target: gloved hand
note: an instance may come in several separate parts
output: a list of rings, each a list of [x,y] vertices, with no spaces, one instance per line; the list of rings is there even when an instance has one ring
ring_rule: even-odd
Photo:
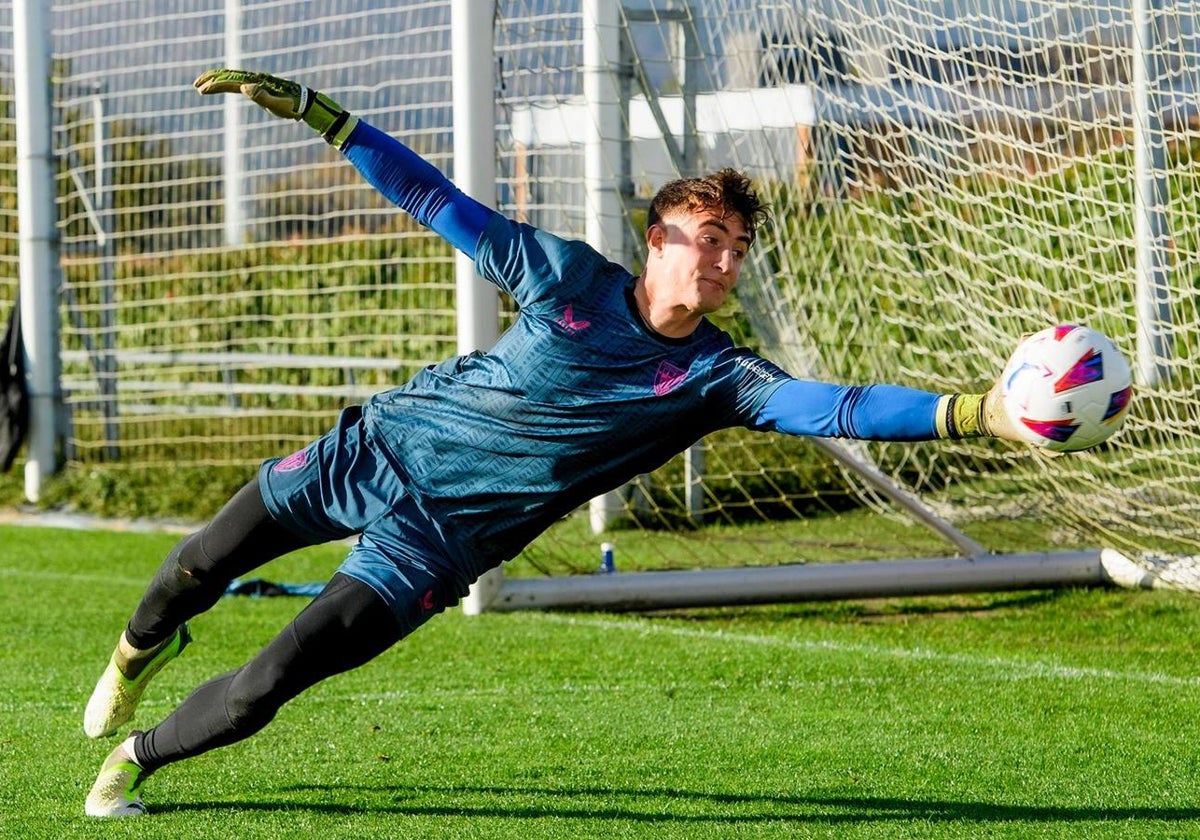
[[[195,80],[194,85],[200,94],[240,93],[275,116],[303,121],[323,136],[326,141],[339,149],[358,120],[329,97],[293,81],[258,72],[221,68],[206,71]]]
[[[1019,442],[1027,442],[1027,439],[1020,435],[1004,407],[999,383],[995,383],[984,396],[980,416],[980,431],[987,435],[1002,439]]]
[[[939,403],[938,416],[939,436],[953,439],[969,437],[988,436],[1018,442],[1027,442],[1020,435],[1004,408],[998,382],[986,394],[954,394],[943,397]]]

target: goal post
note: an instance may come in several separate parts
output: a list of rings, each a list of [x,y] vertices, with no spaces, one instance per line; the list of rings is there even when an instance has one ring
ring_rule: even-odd
[[[1026,554],[1005,554],[861,563],[834,563],[676,571],[652,571],[552,578],[505,579],[492,593],[492,599],[483,607],[490,611],[546,609],[624,611],[748,605],[805,601],[897,597],[1122,584],[1136,586],[1135,582],[1109,571],[1099,550]]]
[[[31,502],[39,501],[45,481],[58,470],[61,439],[61,393],[59,377],[59,310],[57,304],[59,267],[53,185],[52,110],[47,81],[51,69],[50,12],[39,0],[16,0],[13,9],[13,70],[15,117],[15,145],[19,251],[19,300],[23,347],[17,350],[25,354],[26,388],[29,399],[29,427],[24,474],[24,495]]]
[[[451,11],[452,85],[454,140],[453,148],[455,180],[458,187],[469,195],[490,205],[496,192],[493,98],[492,26],[494,15],[493,3],[480,0],[453,0]],[[460,355],[487,349],[498,337],[499,301],[496,289],[478,276],[473,260],[461,253],[456,253],[454,266],[456,282],[457,350]],[[503,582],[501,570],[491,570],[475,582],[462,603],[466,614],[477,614],[493,601]]]

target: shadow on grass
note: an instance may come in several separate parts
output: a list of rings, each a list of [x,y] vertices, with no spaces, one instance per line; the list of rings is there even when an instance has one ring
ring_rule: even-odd
[[[741,824],[790,822],[825,825],[921,821],[937,823],[1089,823],[1200,820],[1200,807],[1113,807],[1010,805],[989,802],[875,797],[714,793],[671,789],[558,788],[531,786],[437,786],[297,785],[279,788],[281,794],[314,794],[321,799],[341,791],[358,801],[365,797],[391,800],[386,804],[344,804],[287,799],[272,801],[171,803],[152,808],[159,813],[226,810],[272,811],[340,815],[398,814],[413,816],[510,819],[538,819],[615,820],[638,823],[720,823]],[[686,803],[676,811],[662,807],[665,800]]]

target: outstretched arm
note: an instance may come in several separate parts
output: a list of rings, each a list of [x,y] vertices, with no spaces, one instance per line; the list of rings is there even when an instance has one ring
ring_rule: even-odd
[[[496,212],[462,192],[438,170],[405,145],[366,122],[358,121],[340,149],[346,157],[375,188],[391,201],[445,239],[457,249],[474,259],[478,241],[486,225]]]
[[[457,249],[474,258],[480,236],[495,212],[462,192],[438,170],[402,143],[352,115],[329,97],[295,82],[260,73],[227,69],[205,71],[193,84],[201,94],[240,93],[276,116],[305,122],[336,148],[388,199],[445,239]]]
[[[810,381],[789,380],[774,391],[763,406],[757,417],[760,427],[795,435],[850,438],[886,441],[911,441],[986,436],[1021,441],[1004,413],[994,389],[986,394],[941,395],[896,385],[842,386]]]

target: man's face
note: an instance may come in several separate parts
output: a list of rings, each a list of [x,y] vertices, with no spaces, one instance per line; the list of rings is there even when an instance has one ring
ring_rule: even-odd
[[[679,211],[664,217],[647,231],[648,259],[647,283],[652,285],[655,298],[686,310],[693,315],[706,315],[719,309],[736,282],[742,268],[751,241],[743,221],[735,214],[721,215],[718,211],[700,210],[695,212]]]

